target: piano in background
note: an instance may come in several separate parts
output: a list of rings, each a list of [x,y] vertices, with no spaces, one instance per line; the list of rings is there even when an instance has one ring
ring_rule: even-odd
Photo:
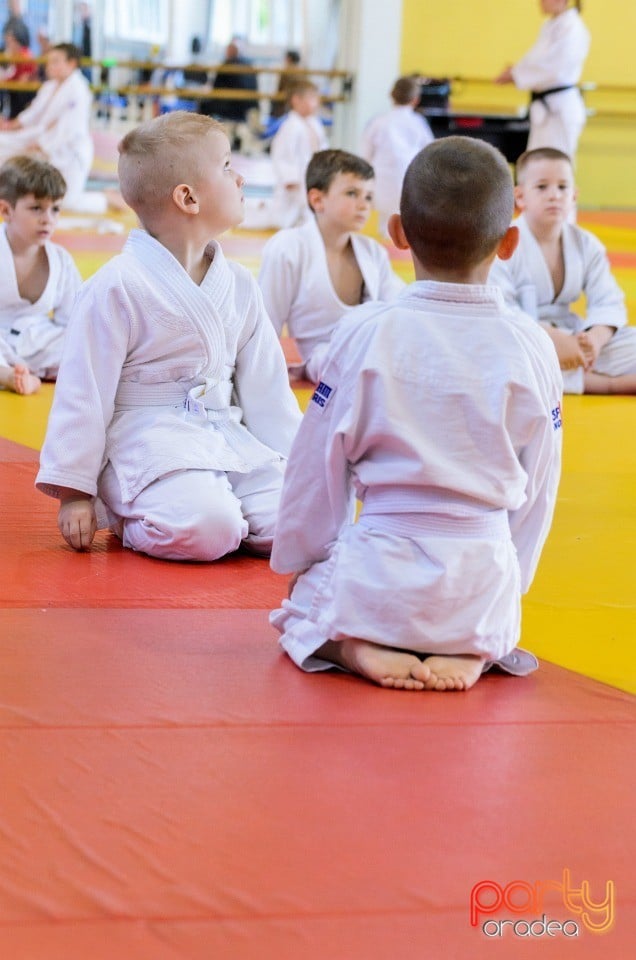
[[[422,82],[420,103],[417,109],[425,116],[436,138],[452,135],[462,135],[484,140],[499,149],[510,163],[514,163],[526,148],[529,130],[529,119],[516,115],[457,112],[449,110],[449,100],[451,92],[451,81],[447,79],[428,79]]]

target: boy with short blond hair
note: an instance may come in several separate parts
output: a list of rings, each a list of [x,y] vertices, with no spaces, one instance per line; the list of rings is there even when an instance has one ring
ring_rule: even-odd
[[[568,156],[559,150],[545,147],[526,152],[517,160],[515,199],[521,214],[515,221],[520,233],[520,243],[512,258],[505,262],[495,261],[490,277],[491,281],[500,285],[508,302],[520,306],[541,324],[553,341],[563,374],[564,392],[576,394],[636,394],[636,328],[628,326],[624,295],[612,274],[604,246],[593,234],[570,222],[576,198],[572,165]],[[582,295],[586,296],[586,310],[582,317],[571,309]]]
[[[132,231],[121,255],[112,259],[85,285],[73,312],[36,486],[60,500],[58,524],[65,540],[77,550],[89,548],[97,528],[109,525],[127,547],[164,559],[213,560],[244,545],[255,553],[269,554],[286,457],[301,415],[290,388],[282,351],[266,314],[257,285],[245,267],[226,261],[216,237],[242,220],[242,178],[232,170],[229,143],[220,123],[201,115],[175,111],[128,132],[120,144],[119,176],[124,197],[137,214],[143,228]]]
[[[82,281],[72,257],[65,249],[51,241],[66,189],[64,178],[54,166],[34,156],[17,156],[0,167],[0,214],[4,222],[0,227],[0,272],[3,278],[0,288],[0,386],[20,394],[30,394],[38,391],[42,379],[55,379],[59,367],[66,326],[75,297]]]
[[[330,149],[314,154],[307,169],[306,182],[308,202],[313,215],[305,225],[277,232],[266,244],[263,251],[259,282],[267,311],[279,337],[284,327],[297,344],[302,363],[291,365],[292,375],[317,382],[332,332],[340,319],[358,305],[368,300],[389,300],[398,295],[404,285],[393,271],[386,250],[375,240],[360,233],[367,221],[373,202],[374,170],[364,159],[346,151]]]
[[[395,245],[411,252],[416,278],[392,304],[364,304],[342,321],[334,332],[321,379],[304,418],[289,459],[271,561],[276,572],[293,574],[290,596],[271,617],[286,652],[302,670],[342,669],[394,690],[467,690],[495,663],[511,673],[524,674],[537,667],[535,657],[519,649],[521,595],[531,583],[552,518],[561,464],[560,372],[550,340],[530,318],[506,308],[499,288],[485,285],[493,258],[511,256],[518,234],[510,224],[513,207],[512,180],[504,157],[488,144],[459,136],[434,141],[416,156],[406,174],[399,213],[388,224]],[[353,523],[355,497],[362,501],[361,519]]]

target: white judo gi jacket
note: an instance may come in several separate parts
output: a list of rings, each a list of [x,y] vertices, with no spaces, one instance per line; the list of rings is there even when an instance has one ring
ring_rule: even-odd
[[[476,653],[496,660],[513,650],[519,637],[520,595],[530,586],[551,521],[560,471],[561,441],[561,377],[553,346],[544,331],[521,312],[508,310],[497,287],[415,282],[391,304],[366,304],[345,318],[334,333],[322,379],[304,417],[288,463],[271,560],[277,573],[302,572],[289,600],[271,618],[282,634],[281,643],[297,664],[311,670],[312,653],[326,640],[354,636],[382,644],[423,652]],[[363,502],[360,521],[352,525],[354,496]]]
[[[0,229],[0,271],[2,278],[0,285],[0,362],[10,365],[23,361],[35,375],[42,377],[55,377],[59,366],[65,329],[82,279],[71,255],[58,244],[47,241],[44,247],[48,259],[49,275],[45,288],[37,301],[31,302],[20,295],[13,257],[6,234],[6,224],[1,224]]]
[[[256,282],[244,267],[226,260],[216,240],[208,248],[213,259],[201,285],[196,285],[168,250],[142,230],[132,230],[121,255],[112,259],[82,288],[70,321],[59,376],[36,484],[44,492],[54,496],[58,487],[68,487],[92,495],[97,493],[100,474],[109,460],[116,474],[124,504],[132,501],[151,482],[176,470],[209,470],[246,473],[267,462],[287,456],[300,419],[297,403],[289,385],[283,354],[266,314]]]
[[[573,159],[581,131],[586,121],[585,107],[580,93],[575,85],[579,83],[590,45],[590,34],[577,10],[571,7],[557,16],[549,18],[544,22],[534,45],[512,68],[512,76],[518,89],[540,92],[561,87],[572,87],[534,101],[530,107],[530,131],[527,149],[550,147],[561,150]]]
[[[322,347],[329,341],[333,330],[341,318],[356,308],[341,301],[331,282],[324,243],[314,216],[308,222],[300,227],[280,231],[270,238],[264,246],[258,280],[267,312],[279,337],[286,325],[289,335],[295,339],[303,363],[308,364],[317,348]],[[393,300],[404,287],[404,282],[394,273],[386,250],[376,240],[354,233],[351,238],[354,253],[363,278],[365,300]]]
[[[490,272],[489,281],[499,286],[509,304],[518,306],[536,320],[575,334],[596,325],[604,325],[616,328],[617,332],[601,350],[593,371],[609,376],[636,372],[636,328],[626,326],[628,321],[624,294],[612,274],[605,247],[592,233],[574,224],[564,223],[562,230],[562,247],[564,263],[564,282],[561,290],[556,295],[551,274],[539,244],[522,213],[513,223],[519,228],[519,243],[512,257],[506,261],[496,259]],[[564,372],[564,390],[569,393],[583,393],[583,369]],[[586,309],[582,316],[574,312],[573,306],[581,296],[585,295]]]

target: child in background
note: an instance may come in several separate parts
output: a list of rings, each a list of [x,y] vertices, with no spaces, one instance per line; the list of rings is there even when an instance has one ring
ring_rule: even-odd
[[[505,262],[495,261],[489,279],[501,287],[508,302],[520,306],[544,327],[554,344],[563,374],[564,392],[576,394],[636,394],[636,328],[628,326],[623,293],[611,273],[605,249],[594,235],[569,221],[576,199],[572,166],[569,157],[561,151],[546,147],[526,152],[517,160],[515,198],[521,214],[515,222],[520,232],[520,243],[512,258]],[[572,311],[572,306],[583,293],[586,299],[586,313],[582,318]]]
[[[31,156],[17,156],[0,167],[0,214],[4,221],[0,228],[0,272],[3,278],[0,287],[0,386],[20,394],[31,394],[38,390],[42,379],[54,379],[58,372],[66,326],[75,297],[82,281],[71,254],[50,240],[57,223],[66,185],[63,177],[53,165]]]
[[[293,374],[317,382],[333,329],[342,316],[365,300],[392,300],[405,285],[393,271],[386,250],[373,239],[360,234],[367,221],[373,201],[374,170],[364,159],[341,150],[324,150],[314,154],[307,169],[306,182],[308,204],[314,215],[305,225],[280,231],[267,241],[263,251],[259,282],[267,311],[279,337],[285,325],[298,346],[303,363],[292,367]]]
[[[390,215],[399,211],[400,196],[404,175],[410,162],[419,151],[435,138],[425,117],[414,109],[420,101],[420,80],[413,76],[403,76],[396,81],[391,91],[393,106],[389,111],[373,118],[364,130],[360,152],[374,167],[376,179],[375,190],[375,203],[379,216],[379,231],[388,238],[387,226]]]
[[[150,121],[129,132],[120,143],[119,175],[124,195],[145,229],[133,229],[121,255],[110,260],[84,285],[72,315],[37,480],[38,489],[60,500],[58,524],[64,538],[74,549],[88,549],[99,526],[110,526],[126,547],[165,559],[213,560],[237,549],[242,542],[252,551],[266,556],[270,549],[286,457],[301,416],[290,388],[283,354],[265,310],[257,284],[245,267],[226,261],[216,237],[242,220],[242,178],[232,170],[228,140],[219,122],[199,114],[175,112]]]
[[[271,615],[287,654],[306,672],[339,667],[390,688],[445,691],[469,689],[494,662],[511,673],[524,674],[537,667],[534,656],[515,648],[520,634],[521,593],[529,589],[552,518],[560,469],[560,372],[549,337],[523,313],[507,309],[499,288],[485,285],[494,256],[510,257],[518,236],[512,226],[513,190],[508,164],[500,153],[482,141],[453,136],[431,143],[413,159],[404,181],[400,212],[388,225],[397,248],[411,250],[416,278],[392,304],[363,304],[340,323],[334,332],[322,376],[290,454],[271,560],[275,571],[294,574],[289,598]],[[360,521],[352,523],[355,496],[363,502]]]
[[[304,185],[306,169],[313,154],[326,148],[328,144],[324,128],[317,116],[320,106],[319,88],[309,81],[300,79],[289,91],[289,111],[272,141],[270,150],[275,180],[273,208],[273,220],[279,228],[291,227],[306,221],[310,217]]]

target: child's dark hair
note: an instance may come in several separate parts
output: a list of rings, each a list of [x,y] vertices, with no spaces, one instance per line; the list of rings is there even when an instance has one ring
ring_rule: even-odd
[[[63,52],[67,61],[74,61],[79,64],[82,58],[82,53],[78,46],[72,43],[61,42],[51,47],[50,50],[58,50]]]
[[[61,200],[66,192],[67,186],[64,178],[57,168],[48,162],[26,155],[19,155],[5,162],[0,168],[0,198],[14,207],[19,198],[32,194],[37,199]]]
[[[408,105],[416,98],[420,96],[421,90],[421,84],[418,77],[411,75],[409,76],[403,76],[397,79],[394,84],[391,91],[391,97],[396,105]]]
[[[307,190],[314,188],[324,191],[328,190],[335,177],[340,173],[351,173],[363,180],[371,180],[375,175],[373,167],[363,158],[340,149],[327,149],[315,152],[309,163],[305,176]]]
[[[524,173],[531,162],[535,160],[552,160],[565,161],[571,166],[571,158],[564,152],[555,148],[549,147],[540,147],[522,153],[516,161],[515,168],[516,181],[520,182]]]
[[[494,251],[510,225],[514,209],[512,176],[506,160],[498,150],[481,140],[458,136],[435,140],[416,155],[406,172],[401,196],[400,213],[404,232],[414,255],[422,265],[435,268],[458,269],[470,268],[482,262]]]

